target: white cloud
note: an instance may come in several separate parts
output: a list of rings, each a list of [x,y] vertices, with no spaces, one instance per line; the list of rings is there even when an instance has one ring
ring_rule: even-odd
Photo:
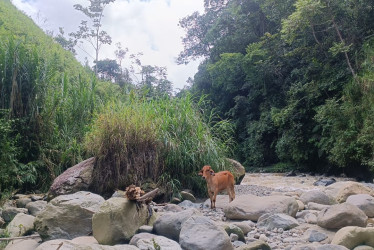
[[[196,11],[203,11],[203,0],[150,0],[146,1],[142,0],[118,0],[108,5],[104,12],[103,27],[111,36],[113,41],[112,46],[104,45],[101,52],[100,58],[114,58],[115,43],[120,42],[123,47],[128,47],[131,53],[143,52],[144,56],[141,58],[143,63],[160,66],[166,66],[168,70],[168,77],[174,84],[175,89],[183,87],[186,83],[187,78],[192,76],[196,73],[199,62],[192,62],[187,65],[176,65],[175,60],[179,53],[183,48],[180,38],[184,36],[184,31],[177,25],[180,19]],[[76,30],[84,16],[73,8],[73,5],[78,3],[84,5],[88,4],[88,0],[13,0],[14,4],[33,18],[37,24],[41,25],[45,29],[57,32],[59,27],[64,27],[67,34],[68,33]],[[87,55],[78,48],[78,58],[81,62]],[[42,19],[48,19],[44,23]]]

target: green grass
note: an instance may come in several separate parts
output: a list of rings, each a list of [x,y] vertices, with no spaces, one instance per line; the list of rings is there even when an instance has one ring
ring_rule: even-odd
[[[229,152],[229,147],[228,143],[231,131],[227,123],[223,122],[217,125],[212,129],[205,121],[202,114],[194,103],[191,96],[178,99],[163,98],[150,101],[133,97],[124,102],[111,102],[96,115],[90,131],[86,136],[85,144],[88,151],[97,158],[94,170],[94,190],[100,193],[111,193],[116,188],[123,188],[131,184],[141,185],[149,178],[165,187],[171,192],[177,192],[180,187],[192,189],[200,193],[203,189],[201,179],[196,173],[207,163],[217,170],[224,169],[226,164],[225,159]],[[220,137],[215,136],[219,131]]]

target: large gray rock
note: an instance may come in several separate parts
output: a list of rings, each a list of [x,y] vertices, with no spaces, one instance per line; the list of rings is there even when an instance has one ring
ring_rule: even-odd
[[[291,197],[281,196],[269,196],[259,197],[252,195],[240,195],[242,196],[237,196],[235,200],[225,206],[224,211],[225,214],[228,219],[246,220],[257,221],[261,215],[268,213],[283,213],[295,217],[298,210],[298,205],[295,199]]]
[[[154,228],[154,232],[159,235],[161,235],[174,240],[179,241],[180,232],[182,227],[182,224],[186,221],[192,216],[197,215],[201,215],[201,213],[196,209],[189,209],[181,212],[171,213],[166,213],[161,216],[157,218],[153,226]]]
[[[180,194],[182,198],[182,200],[188,200],[194,202],[196,201],[196,199],[192,193],[185,191],[181,191]]]
[[[79,191],[83,191],[88,190],[88,188],[92,182],[92,174],[95,160],[94,156],[70,168],[65,171],[54,180],[49,190],[49,194],[53,197],[60,195],[71,194]]]
[[[374,197],[370,195],[366,194],[358,194],[356,195],[352,195],[347,198],[346,202],[354,205],[361,209],[368,217],[374,217]]]
[[[30,215],[22,214],[24,213],[18,213],[14,218],[7,226],[6,229],[9,234],[10,237],[17,237],[22,236],[34,230],[34,223],[35,217]]]
[[[224,229],[228,235],[229,236],[231,236],[231,234],[235,234],[237,236],[237,240],[241,241],[245,243],[245,240],[244,233],[241,228],[233,224],[229,224],[225,226]]]
[[[2,216],[5,222],[10,222],[18,213],[22,213],[27,214],[28,212],[29,211],[25,208],[19,208],[8,206],[10,207],[5,207],[2,212]]]
[[[227,195],[223,195],[217,195],[216,198],[216,208],[224,208],[230,203],[229,200],[229,196]],[[208,208],[212,207],[211,206],[211,203],[209,198],[203,203],[203,207]],[[235,197],[238,198],[238,196]]]
[[[56,239],[58,240],[53,240],[47,241],[38,246],[35,250],[56,250],[54,249],[63,250],[138,250],[140,249],[136,247],[131,245],[126,244],[120,245],[111,246],[101,245],[93,243],[89,244],[75,243],[74,241],[70,240]]]
[[[8,244],[4,250],[34,250],[40,245],[37,240],[31,239],[22,240],[20,239],[21,240],[16,240],[12,241],[9,243]]]
[[[230,241],[230,238],[224,230],[210,219],[206,217],[202,216],[192,216],[186,221],[182,225],[180,233],[180,238],[179,242],[182,248],[188,250],[229,250],[234,249]]]
[[[113,197],[102,203],[102,204],[98,210],[94,215],[92,219],[92,223],[93,235],[100,244],[111,245],[129,241],[135,234],[139,227],[147,223],[148,213],[148,208],[144,205],[138,209],[135,202],[125,198]],[[155,216],[154,213],[150,219],[151,224],[154,220]]]
[[[374,228],[364,228],[352,226],[348,226],[341,229],[336,233],[332,241],[332,244],[341,245],[347,247],[348,249],[352,249],[358,246],[362,245],[366,245],[372,247],[374,247]]]
[[[248,244],[238,247],[237,250],[260,250],[258,249],[265,250],[271,250],[271,247],[265,242],[261,240],[256,240],[256,241],[248,243]]]
[[[235,181],[236,184],[239,185],[244,177],[246,172],[245,173],[245,169],[243,165],[237,161],[232,159],[227,159],[230,164],[231,164],[232,168],[232,174],[234,175]]]
[[[256,224],[253,222],[249,220],[245,221],[235,221],[230,224],[232,224],[238,227],[242,230],[245,235],[249,234],[247,233],[249,232],[254,228]]]
[[[317,223],[320,227],[332,229],[339,229],[346,226],[358,226],[365,227],[368,218],[362,210],[351,204],[347,203],[340,204],[334,205],[319,212],[317,219]]]
[[[325,193],[330,196],[334,197],[337,202],[341,203],[345,202],[348,197],[352,195],[359,194],[368,194],[372,196],[374,196],[374,189],[371,188],[360,183],[355,182],[351,181],[347,181],[345,182],[337,182],[329,186],[325,189]]]
[[[298,221],[294,218],[286,214],[278,213],[276,214],[265,214],[261,216],[258,220],[257,225],[257,227],[262,227],[267,229],[268,231],[277,228],[281,228],[284,230],[288,230],[293,228],[299,226],[299,225]]]
[[[22,197],[16,200],[16,204],[18,208],[25,208],[27,204],[31,202],[32,201],[30,197],[24,196],[26,197]]]
[[[328,195],[323,192],[319,190],[314,190],[303,193],[300,197],[300,199],[304,204],[308,204],[310,202],[314,202],[319,204],[330,205],[335,204],[336,202],[333,197],[328,196]]]
[[[35,222],[35,228],[41,236],[43,240],[60,239],[72,239],[76,237],[88,235],[92,230],[92,217],[95,212],[97,212],[101,204],[105,201],[103,197],[86,191],[82,191],[74,194],[64,195],[59,196],[53,199],[42,212],[37,215]]]
[[[151,250],[157,250],[156,247],[161,247],[158,249],[167,250],[183,250],[177,242],[167,238],[163,236],[160,236],[149,233],[141,233],[133,236],[129,244],[132,245],[136,246],[140,249]]]
[[[320,211],[326,208],[328,208],[332,205],[325,205],[313,202],[309,202],[307,206],[308,210],[316,210]]]
[[[26,208],[31,215],[36,216],[43,210],[44,210],[47,205],[47,202],[45,201],[39,200],[37,201],[28,203],[26,206]]]

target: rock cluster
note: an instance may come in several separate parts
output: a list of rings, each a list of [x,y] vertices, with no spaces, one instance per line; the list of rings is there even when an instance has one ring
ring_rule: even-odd
[[[192,202],[188,191],[184,193],[185,200],[177,205],[173,204],[161,205],[153,204],[150,208],[144,205],[139,205],[123,197],[113,197],[106,200],[100,196],[86,191],[79,191],[72,194],[59,195],[49,202],[43,201],[41,196],[17,195],[12,201],[8,201],[0,210],[0,222],[4,221],[0,233],[9,237],[15,237],[32,234],[34,238],[10,241],[6,249],[35,249],[39,250],[48,249],[122,249],[203,250],[215,249],[219,250],[284,249],[291,250],[312,249],[374,249],[374,188],[355,182],[338,182],[318,190],[285,192],[258,186],[236,186],[237,198],[229,204],[227,195],[217,196],[217,208],[213,210],[209,208],[209,200],[203,203]]]

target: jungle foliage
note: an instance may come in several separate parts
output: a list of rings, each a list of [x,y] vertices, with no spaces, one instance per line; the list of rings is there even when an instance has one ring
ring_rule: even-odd
[[[216,169],[223,169],[226,157],[232,155],[232,125],[226,121],[219,121],[213,112],[204,113],[205,99],[200,97],[195,103],[192,96],[187,95],[182,98],[173,98],[172,93],[172,84],[167,78],[167,68],[142,64],[138,54],[126,57],[127,50],[117,43],[116,60],[107,59],[96,62],[97,76],[89,66],[82,66],[73,56],[74,43],[66,39],[61,28],[59,36],[53,38],[47,35],[29,18],[16,9],[8,0],[0,1],[0,177],[0,194],[5,195],[15,191],[47,191],[53,179],[68,168],[85,159],[92,156],[96,157],[92,190],[102,194],[111,195],[116,187],[122,189],[131,184],[139,185],[149,182],[157,183],[172,194],[182,187],[202,192],[204,182],[197,175],[198,170],[205,164],[210,164]],[[122,67],[121,60],[134,60],[129,69]],[[134,79],[129,76],[135,72],[140,72],[139,79]]]
[[[180,20],[180,26],[187,30],[187,35],[183,38],[184,48],[178,59],[181,64],[197,58],[204,58],[191,86],[188,90],[197,95],[207,95],[214,105],[210,109],[215,109],[222,118],[231,120],[235,125],[235,138],[238,144],[236,155],[248,169],[264,169],[268,171],[298,169],[328,173],[362,174],[363,178],[370,170],[374,173],[373,162],[374,153],[373,140],[373,67],[374,1],[304,0],[205,0],[205,13],[195,13]]]

